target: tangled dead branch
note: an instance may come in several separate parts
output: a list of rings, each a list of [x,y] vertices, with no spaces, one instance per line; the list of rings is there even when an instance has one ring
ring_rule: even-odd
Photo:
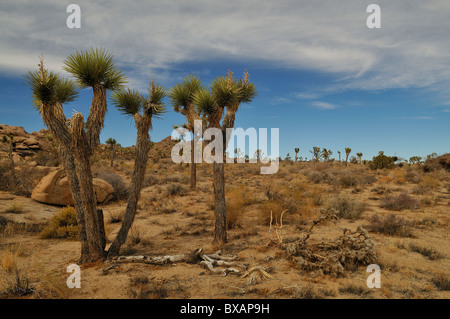
[[[235,274],[241,274],[243,270],[247,269],[248,264],[236,262],[237,256],[225,257],[227,256],[221,256],[221,252],[220,250],[212,254],[204,254],[202,247],[186,254],[182,254],[161,256],[156,256],[152,257],[143,255],[139,256],[120,256],[110,259],[110,261],[113,265],[104,270],[107,271],[113,268],[116,263],[143,263],[155,265],[163,265],[179,263],[200,264],[209,270],[214,273],[222,274],[224,276],[230,273]]]
[[[301,269],[308,271],[313,271],[319,274],[329,274],[335,276],[343,276],[346,270],[353,270],[360,265],[367,265],[375,262],[377,257],[373,242],[367,231],[360,226],[358,226],[356,231],[352,232],[345,228],[342,235],[330,242],[325,242],[315,245],[308,245],[307,242],[311,234],[314,227],[328,220],[338,220],[337,212],[333,210],[329,211],[323,211],[320,217],[314,221],[307,233],[304,237],[296,241],[283,246],[286,251],[289,258],[297,263]]]

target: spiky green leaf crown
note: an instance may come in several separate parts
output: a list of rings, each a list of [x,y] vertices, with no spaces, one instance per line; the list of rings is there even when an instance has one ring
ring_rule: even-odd
[[[79,51],[69,56],[64,62],[65,66],[63,69],[72,74],[75,78],[79,86],[83,88],[90,87],[101,87],[112,90],[119,90],[126,83],[126,79],[121,70],[116,67],[113,62],[113,55],[102,49],[91,49],[84,51]]]

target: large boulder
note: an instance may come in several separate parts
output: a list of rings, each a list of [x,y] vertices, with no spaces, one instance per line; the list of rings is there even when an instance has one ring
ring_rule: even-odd
[[[74,200],[70,188],[68,179],[63,169],[59,169],[43,177],[31,194],[31,198],[39,202],[48,204],[65,206],[70,205],[74,205]],[[101,179],[94,178],[93,183],[98,203],[106,203],[111,199],[114,189],[109,183]]]

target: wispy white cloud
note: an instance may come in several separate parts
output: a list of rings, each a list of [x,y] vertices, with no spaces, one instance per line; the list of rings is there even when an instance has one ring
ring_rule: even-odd
[[[334,104],[328,103],[326,102],[316,101],[312,103],[313,106],[320,109],[325,110],[329,110],[336,109],[338,106]]]
[[[271,66],[317,71],[333,74],[338,80],[333,85],[323,88],[323,92],[350,89],[379,90],[390,88],[404,88],[419,87],[439,90],[450,85],[450,42],[448,41],[450,2],[446,0],[377,1],[381,8],[382,29],[367,29],[366,24],[366,5],[357,0],[335,1],[289,0],[271,1],[267,0],[227,1],[196,0],[192,1],[96,1],[78,0],[82,14],[82,29],[70,29],[66,28],[66,3],[54,0],[31,1],[19,0],[2,4],[0,15],[0,72],[22,73],[35,67],[39,55],[44,54],[49,68],[60,72],[63,59],[75,50],[101,46],[111,51],[120,65],[127,68],[131,85],[143,89],[152,77],[168,82],[181,76],[175,67],[180,63],[232,59],[247,61],[260,61]],[[305,93],[299,93],[298,98],[307,98]],[[316,99],[317,95],[308,99]]]

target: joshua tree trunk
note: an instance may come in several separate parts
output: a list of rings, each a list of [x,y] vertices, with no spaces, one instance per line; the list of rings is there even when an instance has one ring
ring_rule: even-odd
[[[214,191],[215,205],[214,211],[215,217],[215,227],[214,238],[213,243],[218,244],[222,244],[227,242],[226,221],[226,211],[225,188],[224,167],[224,163],[219,163],[213,162],[214,187]]]
[[[79,239],[81,243],[81,251],[80,262],[84,262],[89,260],[90,252],[87,240],[85,226],[85,216],[82,204],[79,181],[76,172],[75,162],[72,150],[71,152],[72,140],[67,128],[65,115],[62,110],[62,105],[59,104],[55,105],[47,105],[41,108],[41,114],[43,119],[59,146],[58,151],[68,178],[70,188],[73,196],[77,218]]]
[[[121,227],[115,239],[108,250],[108,259],[119,255],[120,249],[125,242],[129,231],[133,223],[136,213],[139,199],[148,159],[148,154],[150,147],[150,138],[148,132],[151,124],[151,120],[147,115],[141,116],[138,114],[134,115],[137,130],[137,139],[136,146],[135,163],[131,185],[129,192],[128,202]]]
[[[102,260],[105,256],[105,242],[104,233],[103,215],[101,210],[97,210],[97,200],[93,185],[93,180],[90,163],[90,150],[84,132],[84,124],[83,117],[80,113],[76,113],[72,118],[71,125],[72,136],[74,141],[76,171],[79,182],[81,199],[85,220],[85,227],[90,256],[90,261]]]
[[[80,261],[83,262],[89,260],[89,246],[87,242],[86,232],[85,227],[85,220],[81,197],[80,188],[76,172],[74,158],[64,147],[60,146],[59,153],[63,163],[66,172],[73,197],[75,205],[74,206],[76,212],[79,235],[79,239],[81,243],[81,254]]]

